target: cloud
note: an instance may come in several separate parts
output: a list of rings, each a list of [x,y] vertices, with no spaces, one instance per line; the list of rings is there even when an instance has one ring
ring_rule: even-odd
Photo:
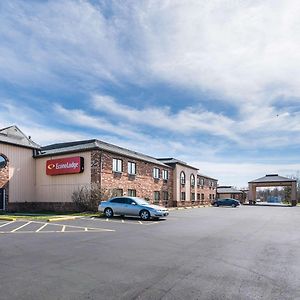
[[[136,84],[144,86],[150,83],[161,81],[210,93],[223,101],[233,103],[239,107],[250,102],[258,108],[262,102],[269,107],[277,98],[283,98],[288,102],[299,102],[300,92],[300,51],[298,1],[218,1],[142,1],[136,2],[104,1],[94,5],[87,1],[63,1],[35,2],[8,1],[2,4],[0,23],[0,76],[3,80],[27,86],[31,84],[42,84],[52,89],[76,82],[77,86],[89,90],[107,82],[112,82],[117,85]]]
[[[67,109],[57,103],[54,107],[55,112],[62,117],[61,121],[70,124],[80,127],[87,127],[97,129],[106,132],[112,133],[115,135],[123,137],[124,136],[130,138],[144,141],[146,137],[141,133],[140,133],[135,129],[130,127],[122,120],[115,122],[110,122],[104,118],[99,116],[88,115],[85,111],[78,109]]]
[[[97,95],[92,98],[92,103],[95,109],[104,113],[124,118],[129,121],[135,124],[143,124],[152,127],[181,134],[189,135],[195,133],[205,132],[217,136],[222,136],[231,140],[239,141],[239,138],[230,129],[230,128],[234,122],[226,116],[207,111],[198,107],[188,107],[175,114],[171,114],[169,107],[147,107],[142,109],[138,109],[119,103],[112,97],[105,95]]]
[[[139,109],[121,103],[111,96],[103,95],[95,95],[92,99],[92,105],[96,110],[108,115],[122,118],[134,125],[141,124],[161,130],[178,134],[183,134],[183,138],[190,138],[190,136],[199,136],[203,133],[213,136],[221,138],[225,141],[229,141],[242,148],[257,148],[280,147],[289,144],[299,145],[300,135],[300,112],[290,112],[285,109],[277,109],[271,106],[267,106],[262,104],[259,108],[255,105],[249,104],[242,106],[239,111],[240,115],[235,118],[230,118],[219,113],[215,113],[204,109],[198,106],[193,107],[189,106],[181,110],[176,113],[172,113],[168,107],[153,107],[148,106]]]

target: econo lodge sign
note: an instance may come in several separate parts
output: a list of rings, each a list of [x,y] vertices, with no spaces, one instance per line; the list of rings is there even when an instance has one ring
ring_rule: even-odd
[[[84,159],[83,157],[75,156],[77,157],[73,157],[63,158],[59,159],[47,160],[46,165],[46,174],[49,175],[56,175],[69,174],[82,173],[84,170]]]

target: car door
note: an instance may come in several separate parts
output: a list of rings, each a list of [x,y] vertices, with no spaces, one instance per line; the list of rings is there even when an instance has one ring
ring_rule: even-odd
[[[125,199],[120,197],[121,198],[116,198],[111,201],[110,200],[111,207],[113,210],[115,214],[126,214],[124,213],[125,209]]]
[[[140,215],[139,214],[139,205],[137,205],[137,204],[134,200],[130,198],[126,198],[126,203],[127,203],[126,207],[127,215],[136,216]]]

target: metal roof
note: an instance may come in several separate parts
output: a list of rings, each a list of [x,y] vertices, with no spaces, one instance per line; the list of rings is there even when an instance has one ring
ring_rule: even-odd
[[[40,149],[40,146],[34,142],[21,131],[17,126],[13,125],[5,128],[0,129],[0,142],[11,144],[18,146],[35,149]]]
[[[239,194],[243,193],[241,190],[237,190],[237,189],[231,186],[221,186],[217,187],[217,193],[222,194]]]
[[[40,157],[56,155],[76,152],[83,151],[87,151],[99,149],[100,150],[104,150],[113,153],[125,156],[159,165],[169,168],[169,166],[160,161],[153,157],[137,152],[124,148],[95,139],[91,140],[86,140],[74,142],[61,143],[49,145],[41,148],[42,151],[36,157]]]
[[[292,182],[297,181],[297,180],[281,176],[280,176],[277,174],[268,174],[265,176],[248,182],[251,183],[265,183],[282,182]]]

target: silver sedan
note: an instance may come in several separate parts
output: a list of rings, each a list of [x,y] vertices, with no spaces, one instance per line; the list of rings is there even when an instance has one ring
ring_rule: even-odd
[[[104,213],[107,218],[110,218],[116,215],[141,216],[139,217],[144,220],[148,220],[151,218],[156,218],[165,217],[169,215],[168,209],[160,206],[150,204],[145,200],[141,198],[135,197],[115,197],[105,201],[101,202],[98,207],[98,211]]]

